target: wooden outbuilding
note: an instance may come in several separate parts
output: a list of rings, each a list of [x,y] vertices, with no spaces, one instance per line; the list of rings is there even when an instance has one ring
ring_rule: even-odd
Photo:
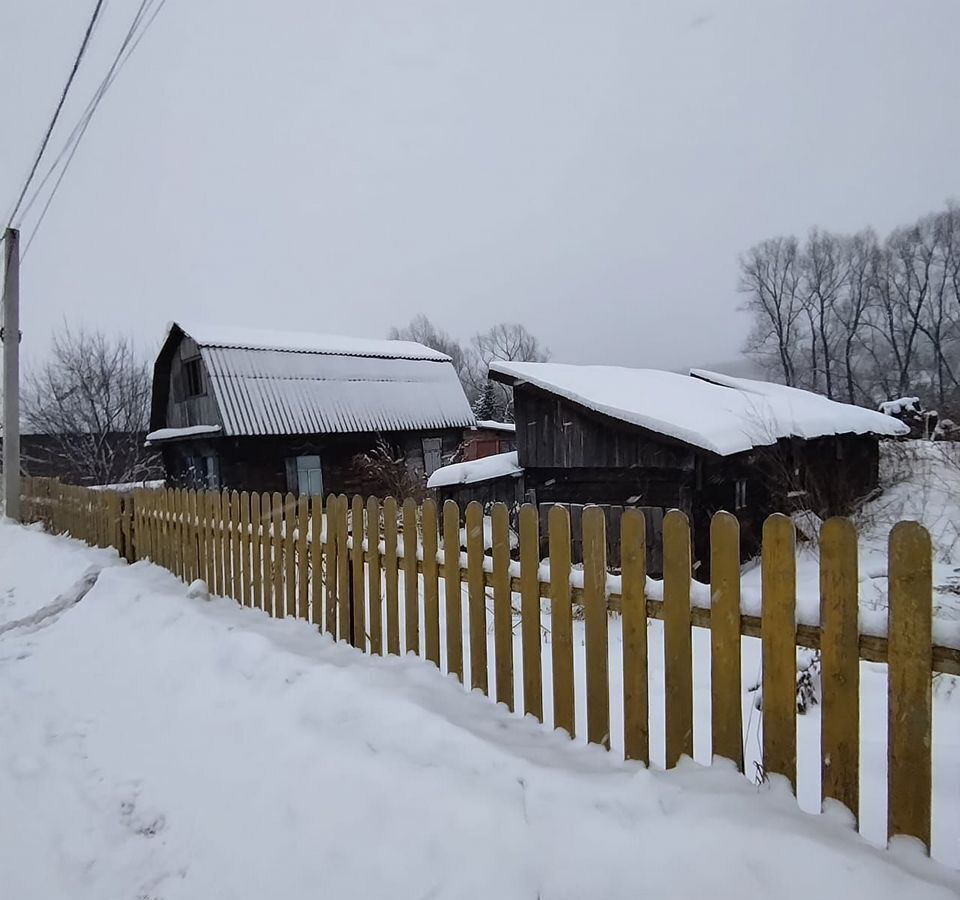
[[[399,492],[395,482],[408,476],[409,489],[424,489],[426,478],[459,450],[465,430],[476,422],[449,356],[412,342],[226,328],[172,324],[155,364],[149,443],[161,451],[168,481],[171,485],[321,495],[333,492],[379,494]]]
[[[493,362],[489,377],[513,388],[518,456],[527,499],[540,505],[558,503],[642,507],[654,514],[678,507],[688,515],[693,527],[695,570],[705,576],[709,557],[709,521],[721,508],[735,514],[740,522],[744,557],[758,550],[763,520],[772,512],[805,509],[822,516],[845,512],[879,485],[879,438],[905,435],[909,429],[892,417],[793,388],[695,370],[688,375],[645,369],[555,364]]]

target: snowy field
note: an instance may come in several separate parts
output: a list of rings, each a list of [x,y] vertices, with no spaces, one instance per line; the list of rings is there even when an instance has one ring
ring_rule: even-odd
[[[226,600],[193,599],[173,576],[149,564],[121,565],[113,555],[6,523],[0,525],[0,569],[5,596],[16,598],[19,619],[50,605],[92,566],[104,566],[96,585],[76,604],[34,624],[9,628],[0,638],[0,885],[10,898],[126,898],[555,897],[955,897],[960,890],[959,874],[922,858],[912,844],[881,851],[858,838],[845,815],[807,816],[780,783],[758,789],[727,767],[702,768],[689,761],[674,772],[647,771],[507,712],[415,659],[374,659],[332,642],[305,623],[278,622]]]

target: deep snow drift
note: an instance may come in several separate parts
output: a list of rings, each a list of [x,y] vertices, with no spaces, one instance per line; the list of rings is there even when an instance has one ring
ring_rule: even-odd
[[[844,815],[807,816],[780,783],[758,789],[729,769],[688,764],[669,774],[645,770],[512,715],[416,659],[373,659],[318,635],[307,623],[277,622],[227,601],[189,599],[185,585],[150,564],[119,565],[111,554],[85,550],[75,543],[0,523],[0,578],[24,614],[46,606],[91,564],[106,565],[95,586],[80,602],[36,624],[0,634],[0,885],[10,898],[112,898],[571,897],[953,897],[960,889],[960,876],[921,858],[912,845],[883,852],[858,839]]]

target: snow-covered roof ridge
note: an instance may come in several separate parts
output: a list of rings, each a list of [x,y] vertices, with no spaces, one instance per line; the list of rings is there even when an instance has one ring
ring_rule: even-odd
[[[524,470],[519,466],[517,450],[498,454],[475,460],[448,465],[435,470],[428,480],[427,487],[432,489],[451,485],[475,483],[503,477],[520,477]]]
[[[812,438],[838,434],[875,434],[881,436],[902,436],[909,430],[903,423],[875,411],[845,404],[799,389],[695,369],[687,375],[659,370],[606,366],[590,366],[554,363],[526,363],[493,361],[489,371],[517,382],[526,382],[596,412],[725,457],[789,437]]]
[[[450,356],[419,343],[408,341],[367,338],[293,331],[278,331],[265,329],[215,325],[178,320],[168,325],[168,335],[175,326],[192,338],[201,347],[214,347],[259,350],[267,350],[330,355],[425,360],[441,362],[451,362]]]

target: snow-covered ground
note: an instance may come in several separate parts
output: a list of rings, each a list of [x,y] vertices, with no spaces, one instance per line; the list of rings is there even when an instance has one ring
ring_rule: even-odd
[[[960,875],[922,858],[912,845],[882,851],[860,840],[843,815],[806,816],[780,783],[758,789],[727,767],[702,768],[689,762],[671,774],[647,770],[506,712],[415,658],[373,659],[318,634],[306,623],[275,621],[226,600],[191,599],[173,576],[148,564],[120,565],[113,556],[3,522],[0,526],[0,580],[17,600],[19,618],[46,607],[90,566],[106,565],[84,599],[43,620],[0,633],[0,873],[4,898],[61,898],[448,897],[793,897],[948,898],[960,893]]]

